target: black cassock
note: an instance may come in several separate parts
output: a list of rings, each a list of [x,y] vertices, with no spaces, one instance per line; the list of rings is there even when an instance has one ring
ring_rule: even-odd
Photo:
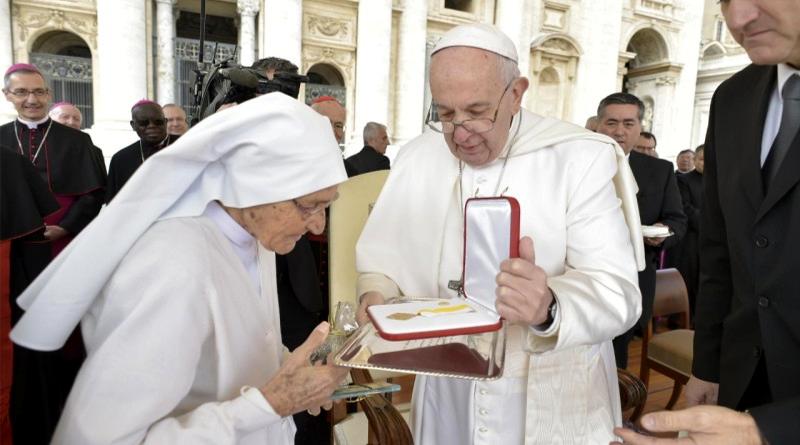
[[[175,142],[180,137],[176,135],[169,135],[165,141],[157,146],[153,147],[147,147],[138,140],[114,154],[111,160],[108,173],[108,181],[105,199],[109,203],[145,160],[165,147]]]
[[[3,232],[12,233],[40,219],[47,225],[59,225],[69,234],[56,242],[45,241],[42,229],[32,231],[14,239],[11,244],[9,293],[12,324],[18,320],[24,311],[16,305],[16,299],[50,262],[98,213],[104,197],[105,176],[96,148],[87,134],[48,119],[31,130],[22,122],[16,121],[0,126],[0,140],[6,153],[14,153],[32,166],[57,204],[54,213],[41,206],[42,190],[31,196],[30,183],[19,166],[19,158],[4,156],[3,199]],[[74,334],[63,349],[51,352],[34,351],[18,346],[14,347],[13,380],[10,411],[14,444],[48,444],[84,355],[83,346],[79,336]],[[15,172],[5,175],[8,166]],[[6,158],[17,160],[5,165]]]

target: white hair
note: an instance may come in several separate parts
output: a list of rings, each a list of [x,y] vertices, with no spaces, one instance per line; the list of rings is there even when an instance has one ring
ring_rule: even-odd
[[[387,126],[374,122],[368,122],[365,126],[363,132],[363,138],[365,142],[370,141],[377,137],[380,130],[385,130]]]

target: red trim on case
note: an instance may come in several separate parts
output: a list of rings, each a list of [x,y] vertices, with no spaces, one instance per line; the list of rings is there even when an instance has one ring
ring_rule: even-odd
[[[503,320],[499,319],[497,323],[491,325],[477,326],[472,326],[463,328],[444,330],[438,330],[430,331],[393,334],[382,331],[368,309],[367,314],[376,330],[381,337],[387,340],[394,341],[402,341],[451,336],[477,334],[498,331],[502,326]]]

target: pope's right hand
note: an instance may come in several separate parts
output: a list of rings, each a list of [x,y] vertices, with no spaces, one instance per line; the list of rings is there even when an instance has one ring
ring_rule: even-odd
[[[320,364],[312,365],[310,361],[310,355],[325,341],[330,328],[327,321],[319,324],[304,343],[292,352],[273,378],[260,390],[277,414],[284,417],[306,410],[318,413],[321,406],[330,407],[330,398],[333,392],[345,378],[348,372],[348,368]]]
[[[702,405],[716,405],[717,403],[719,388],[719,384],[712,382],[702,380],[692,375],[686,385],[685,396],[687,402],[687,406]]]
[[[374,305],[384,304],[385,300],[383,296],[380,292],[371,291],[363,294],[360,299],[360,303],[356,315],[356,321],[358,322],[359,326],[363,325],[369,321],[369,317],[366,311],[367,307]]]

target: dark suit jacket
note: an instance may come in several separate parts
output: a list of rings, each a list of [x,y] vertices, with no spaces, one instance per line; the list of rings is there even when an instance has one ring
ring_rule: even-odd
[[[370,146],[366,145],[360,152],[346,159],[356,170],[358,175],[374,171],[390,169],[390,161],[385,155],[378,153],[375,149]]]
[[[672,166],[670,162],[632,151],[629,156],[629,163],[639,188],[637,199],[642,225],[650,225],[659,222],[669,226],[674,235],[666,239],[660,247],[645,246],[646,269],[639,273],[639,284],[642,295],[642,315],[640,319],[640,326],[645,330],[652,313],[653,302],[655,291],[655,274],[657,257],[662,248],[668,248],[678,243],[686,231],[686,217],[683,212],[680,196]]]
[[[761,138],[770,95],[775,85],[776,67],[751,65],[721,84],[712,99],[705,151],[705,197],[700,236],[701,277],[696,319],[693,372],[700,379],[719,383],[719,404],[735,408],[749,384],[760,357],[764,355],[774,404],[751,412],[770,443],[800,443],[800,297],[800,186],[800,136],[795,138],[768,192],[763,191],[760,168]]]

